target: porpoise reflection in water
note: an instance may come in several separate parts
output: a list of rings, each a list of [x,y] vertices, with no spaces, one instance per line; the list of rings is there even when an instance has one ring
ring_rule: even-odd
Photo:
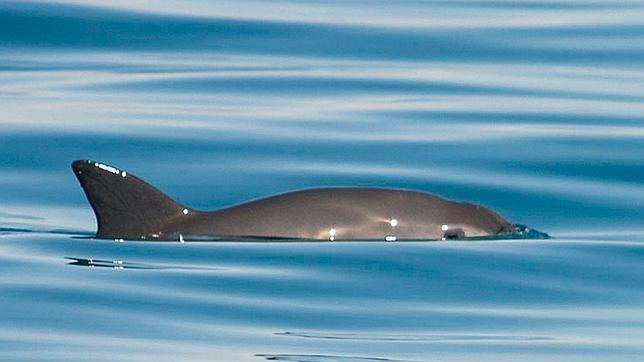
[[[318,188],[295,191],[268,197],[215,211],[198,211],[179,204],[152,186],[129,173],[106,164],[89,160],[79,160],[72,163],[72,167],[95,213],[98,226],[96,238],[143,240],[208,240],[208,237],[224,240],[314,240],[325,241],[358,240],[380,240],[385,241],[496,238],[547,238],[547,235],[520,225],[514,225],[496,212],[475,204],[451,201],[425,192],[382,188]]]

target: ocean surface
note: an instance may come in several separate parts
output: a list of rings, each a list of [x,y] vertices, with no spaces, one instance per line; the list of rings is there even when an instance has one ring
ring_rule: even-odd
[[[142,1],[0,1],[0,361],[286,361],[297,362],[544,361],[644,361],[644,3],[640,1],[517,1],[489,0],[381,1]],[[93,239],[95,217],[69,165],[75,159],[96,159],[138,175],[182,203],[198,209],[214,209],[281,192],[320,186],[370,186],[408,188],[486,205],[511,220],[551,234],[551,240],[335,243],[137,242]]]

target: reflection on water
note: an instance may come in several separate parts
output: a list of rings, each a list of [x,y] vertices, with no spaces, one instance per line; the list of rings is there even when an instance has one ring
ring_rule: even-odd
[[[394,3],[375,1],[182,1],[166,0],[117,2],[56,0],[0,2],[0,318],[0,360],[102,360],[123,360],[322,361],[447,361],[451,360],[634,361],[644,354],[643,263],[644,145],[644,4],[638,1],[401,1]],[[171,243],[117,242],[91,239],[97,224],[69,167],[71,160],[92,158],[133,170],[182,203],[206,211],[293,189],[329,186],[369,186],[410,188],[486,205],[512,220],[548,232],[555,239],[543,240],[523,229],[528,239],[413,243],[279,243],[275,242]]]
[[[319,339],[346,340],[388,341],[422,341],[429,342],[433,341],[438,342],[444,341],[473,342],[477,341],[484,342],[519,341],[551,341],[556,338],[541,336],[502,335],[461,335],[457,334],[449,335],[389,335],[385,334],[381,335],[376,335],[368,333],[328,333],[290,332],[278,332],[276,335],[297,337]]]
[[[257,357],[261,357],[268,361],[278,361],[301,362],[336,362],[340,361],[349,362],[421,362],[419,361],[415,361],[394,359],[373,357],[342,356],[334,355],[308,355],[286,354],[268,355],[270,354],[256,354]]]

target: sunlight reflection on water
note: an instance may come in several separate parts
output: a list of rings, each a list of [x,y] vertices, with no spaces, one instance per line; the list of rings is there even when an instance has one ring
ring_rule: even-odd
[[[644,108],[644,4],[637,1],[413,1],[389,2],[283,1],[82,1],[5,1],[0,4],[0,310],[0,360],[96,360],[349,361],[446,361],[451,360],[632,361],[644,354],[643,261]],[[199,209],[214,209],[270,194],[317,186],[369,186],[411,188],[487,205],[511,219],[553,234],[551,241],[494,241],[419,243],[119,243],[89,238],[96,228],[93,214],[68,167],[72,159],[98,159],[140,175],[183,203]]]

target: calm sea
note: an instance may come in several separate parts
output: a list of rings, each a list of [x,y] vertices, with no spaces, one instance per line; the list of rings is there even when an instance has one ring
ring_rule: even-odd
[[[298,362],[543,361],[642,361],[644,352],[644,3],[639,1],[477,0],[396,1],[97,1],[0,1],[0,361],[285,361]],[[375,186],[409,188],[486,205],[512,220],[550,233],[552,240],[391,243],[166,243],[94,240],[95,218],[70,168],[71,160],[87,158],[109,163],[142,177],[182,203],[195,208],[214,209],[270,194],[317,186]]]

